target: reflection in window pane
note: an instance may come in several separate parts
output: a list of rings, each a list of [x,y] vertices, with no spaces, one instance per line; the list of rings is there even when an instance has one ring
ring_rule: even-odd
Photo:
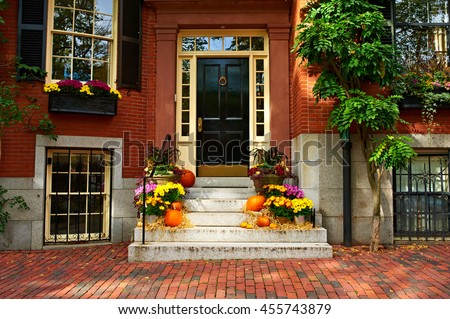
[[[421,61],[427,60],[437,53],[439,57],[447,54],[447,28],[441,27],[434,27],[436,28],[428,27],[417,28],[411,27],[398,27],[396,30],[396,40],[398,48],[404,63],[413,62],[418,60]]]
[[[444,0],[439,0],[417,1],[412,2],[411,0],[396,0],[396,7],[395,7],[397,22],[402,23],[448,23],[448,1]]]
[[[72,37],[71,35],[59,34],[54,34],[53,37],[53,55],[70,57],[72,54]]]
[[[104,163],[104,159],[103,155],[99,154],[93,154],[90,156],[89,171],[92,172],[104,172],[106,163]]]
[[[74,52],[74,57],[85,58],[90,58],[92,53],[92,40],[91,38],[83,37],[75,37]]]
[[[53,172],[68,172],[69,170],[69,158],[67,153],[53,153],[52,158]]]
[[[190,71],[190,60],[182,60],[182,70],[186,72],[186,71]]]
[[[89,12],[80,11],[76,10],[75,13],[75,24],[74,31],[77,32],[89,34],[93,34],[93,14]]]
[[[256,132],[257,136],[264,136],[264,124],[260,124],[256,125]]]
[[[73,31],[73,10],[69,9],[55,8],[54,13],[54,29],[68,31]]]
[[[71,196],[70,197],[70,214],[82,214],[86,213],[86,196],[84,195],[73,195]]]
[[[183,98],[182,101],[182,109],[185,110],[189,110],[189,98]]]
[[[183,124],[182,127],[182,135],[185,136],[189,136],[189,124]]]
[[[252,44],[252,50],[255,51],[263,51],[264,49],[264,37],[253,37],[251,38]]]
[[[259,71],[264,71],[264,60],[256,60],[256,70]]]
[[[88,155],[86,154],[75,154],[71,156],[71,172],[87,172],[88,159]]]
[[[95,16],[95,27],[94,34],[96,35],[108,37],[112,37],[112,16],[97,14]]]
[[[99,12],[107,14],[112,15],[113,11],[113,0],[97,0],[96,3],[96,11]]]
[[[190,73],[188,72],[183,72],[182,77],[182,84],[190,84]]]
[[[64,215],[68,213],[68,196],[64,195],[52,195],[51,198],[51,214],[57,215]]]
[[[73,74],[73,79],[83,81],[89,81],[91,78],[91,62],[88,60],[84,60],[74,59],[73,64],[74,69]]]
[[[256,92],[257,96],[264,96],[264,86],[262,85],[257,85],[256,88]]]
[[[75,1],[71,0],[55,0],[55,6],[69,7],[73,7],[73,2]]]
[[[75,4],[76,8],[81,9],[93,11],[94,9],[94,1],[96,0],[75,0]]]
[[[52,79],[58,79],[56,80],[66,79],[70,79],[71,75],[71,59],[61,58],[53,58]]]
[[[182,111],[182,123],[189,123],[189,112],[184,111],[183,113]]]
[[[94,54],[93,58],[97,60],[109,61],[110,55],[110,43],[109,41],[101,40],[94,40]]]
[[[264,123],[264,113],[263,111],[259,111],[258,110],[257,115],[256,121],[259,123]]]
[[[250,37],[238,37],[238,50],[241,51],[246,51],[250,50]]]
[[[224,50],[227,51],[235,51],[236,49],[236,37],[224,37]]]
[[[194,51],[195,47],[195,41],[194,37],[183,37],[182,40],[182,51]]]
[[[60,193],[64,193],[68,192],[69,180],[69,174],[65,173],[53,173],[52,176],[52,187],[51,192],[56,193],[56,192]]]
[[[105,191],[104,186],[104,175],[102,174],[91,174],[89,180],[90,178],[89,185],[89,192],[95,192],[102,193]]]
[[[70,177],[71,183],[70,192],[74,193],[81,192],[86,192],[87,190],[87,176],[89,175],[83,174],[71,174],[71,179]]]
[[[256,76],[256,83],[259,84],[264,84],[264,73],[257,73]]]
[[[222,45],[222,37],[211,37],[210,40],[210,50],[213,51],[221,51],[223,50]]]
[[[183,85],[182,90],[182,97],[189,97],[190,95],[190,86],[188,85]]]
[[[196,40],[196,51],[208,51],[208,37],[197,37]]]
[[[258,98],[256,99],[257,103],[256,102],[257,106],[258,111],[259,110],[263,110],[264,108],[264,99],[262,98]]]
[[[93,63],[93,74],[92,78],[99,80],[108,84],[109,84],[109,63],[107,62],[101,62],[97,61]]]

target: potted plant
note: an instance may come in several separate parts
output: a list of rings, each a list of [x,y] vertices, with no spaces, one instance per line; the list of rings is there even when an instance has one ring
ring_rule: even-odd
[[[305,216],[310,216],[313,212],[313,203],[311,199],[305,198],[303,190],[296,186],[287,184],[281,185],[276,185],[270,184],[263,187],[263,194],[266,198],[264,205],[266,207],[276,216],[281,223],[289,222],[294,222],[296,217]]]
[[[49,94],[49,111],[56,112],[85,113],[89,114],[112,115],[116,115],[117,111],[117,100],[121,99],[122,97],[119,91],[111,88],[104,82],[97,80],[88,81],[84,84],[77,80],[62,80],[56,83],[49,83],[44,86],[44,92]]]
[[[293,177],[289,169],[286,164],[287,160],[287,156],[275,147],[272,147],[269,151],[262,148],[256,148],[252,150],[250,154],[254,157],[254,161],[248,172],[248,176],[252,179],[256,192],[263,192],[263,185],[272,184],[281,185],[285,178]]]
[[[175,208],[172,210],[177,210],[181,212],[180,207],[175,207],[173,203],[179,203],[185,194],[184,188],[181,184],[169,182],[163,185],[150,181],[145,184],[145,190],[142,182],[138,182],[135,192],[134,202],[136,207],[138,208],[138,213],[141,217],[143,212],[147,215],[159,217],[164,216],[169,209],[170,208]]]
[[[160,184],[164,184],[168,182],[178,182],[183,174],[183,168],[176,164],[180,154],[179,150],[175,148],[162,149],[158,147],[153,146],[150,150],[147,157],[147,165],[144,170],[146,175],[150,177],[155,183]]]

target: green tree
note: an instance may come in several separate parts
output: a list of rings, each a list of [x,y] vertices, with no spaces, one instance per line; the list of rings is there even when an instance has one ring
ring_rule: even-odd
[[[377,6],[371,4],[366,0],[319,0],[308,3],[303,12],[305,15],[303,20],[297,27],[298,33],[295,40],[293,50],[302,62],[306,61],[308,66],[319,66],[321,71],[312,91],[317,100],[331,98],[336,100],[335,106],[329,117],[330,124],[342,134],[347,133],[351,126],[355,128],[363,146],[363,154],[367,164],[367,175],[372,192],[373,208],[372,234],[370,248],[373,252],[378,250],[381,219],[381,187],[382,177],[386,170],[406,165],[409,159],[416,155],[408,143],[408,138],[395,135],[397,123],[401,122],[397,102],[400,96],[371,96],[361,90],[361,84],[368,81],[383,86],[388,85],[399,72],[392,46],[380,43],[384,31],[385,21]]]

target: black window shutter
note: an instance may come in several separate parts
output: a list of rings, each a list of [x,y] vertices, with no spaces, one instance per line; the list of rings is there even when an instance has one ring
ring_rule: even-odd
[[[386,20],[385,34],[381,39],[382,43],[387,44],[393,44],[393,33],[392,35],[393,30],[392,7],[392,1],[390,0],[370,0],[369,3],[374,4],[382,7],[380,10]]]
[[[118,59],[118,79],[117,83],[119,88],[126,88],[140,90],[141,86],[141,30],[142,0],[120,0],[119,25],[119,35],[118,46],[119,50]]]
[[[21,58],[20,63],[33,67],[38,67],[44,70],[45,68],[45,55],[46,33],[47,0],[19,0],[18,27],[18,50],[17,55]],[[22,71],[18,70],[20,75],[24,75]]]

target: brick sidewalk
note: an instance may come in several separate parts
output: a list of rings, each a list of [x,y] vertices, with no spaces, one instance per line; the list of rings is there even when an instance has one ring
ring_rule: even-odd
[[[248,260],[192,261],[145,263],[127,263],[127,244],[110,245],[62,250],[0,252],[0,298],[269,298],[450,298],[450,246],[447,242],[438,244],[391,247],[378,253],[369,253],[365,247],[346,248],[334,246],[334,257],[330,259],[296,260]]]

